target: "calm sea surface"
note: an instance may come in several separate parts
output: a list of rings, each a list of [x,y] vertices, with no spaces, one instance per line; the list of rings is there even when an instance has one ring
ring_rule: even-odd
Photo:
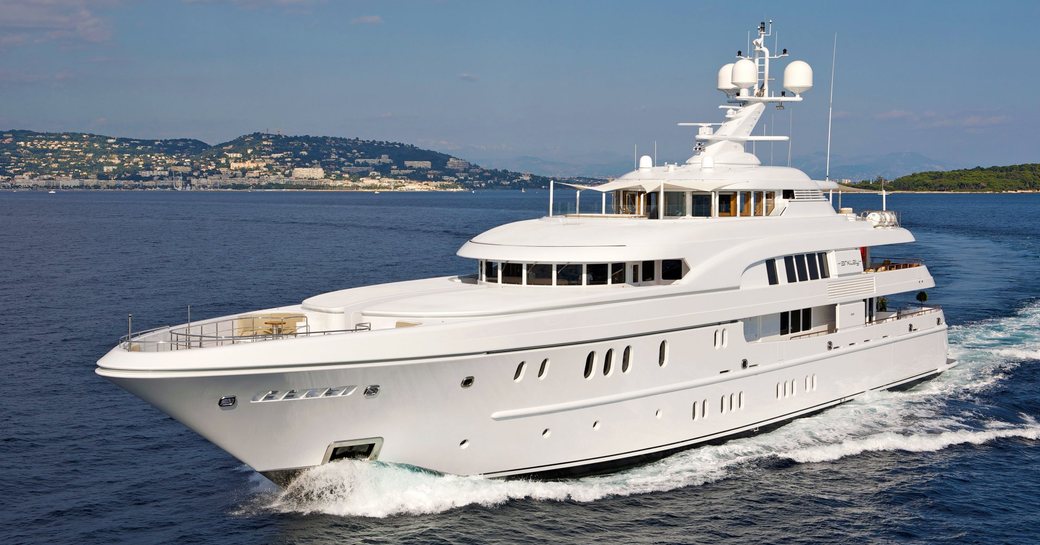
[[[943,305],[951,325],[951,353],[962,363],[949,373],[910,392],[876,394],[761,436],[693,450],[619,474],[562,482],[501,481],[428,475],[395,467],[346,463],[325,467],[306,476],[300,489],[288,494],[155,409],[94,374],[94,365],[126,329],[126,313],[134,313],[136,329],[183,322],[188,303],[196,319],[293,303],[320,292],[359,285],[470,271],[476,267],[453,254],[468,238],[495,225],[542,214],[548,195],[540,191],[439,194],[80,192],[0,194],[0,543],[647,543],[1033,543],[1040,540],[1040,224],[1040,195],[899,195],[889,200],[918,238],[917,244],[876,250],[876,256],[925,258],[939,286],[929,291],[929,301]],[[879,208],[877,196],[844,196],[845,206]]]

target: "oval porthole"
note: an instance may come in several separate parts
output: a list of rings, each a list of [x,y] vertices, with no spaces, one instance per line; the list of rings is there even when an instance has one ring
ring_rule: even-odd
[[[659,351],[659,366],[662,367],[666,366],[668,362],[669,350],[667,339],[660,342]]]
[[[622,369],[622,373],[628,373],[630,369],[631,359],[631,354],[632,350],[631,346],[626,346],[626,347],[623,353]]]
[[[459,445],[460,449],[466,449],[469,445],[469,441],[467,440],[462,440]]]
[[[663,414],[662,410],[658,409],[655,413],[655,417],[660,420],[663,416]]]
[[[595,358],[595,350],[588,353],[586,360],[584,372],[584,376],[586,379],[590,379],[593,373]]]
[[[595,421],[592,425],[592,429],[598,431],[600,428],[600,423],[599,421]]]
[[[515,371],[513,378],[514,382],[520,382],[523,378],[526,368],[526,361],[521,361],[518,365]]]
[[[542,433],[542,437],[547,439],[548,438],[551,436],[551,430],[547,428],[545,429],[544,429]]]
[[[474,384],[475,380],[473,376],[468,376],[461,380],[460,386],[463,388],[468,388],[472,386]]]
[[[547,358],[543,359],[540,365],[537,377],[539,380],[543,380],[547,375],[550,363],[550,360]]]
[[[613,364],[613,359],[614,349],[608,349],[605,355],[603,372],[604,376],[610,376],[612,372]]]

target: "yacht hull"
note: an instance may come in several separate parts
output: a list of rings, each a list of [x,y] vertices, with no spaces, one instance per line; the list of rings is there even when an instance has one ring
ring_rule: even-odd
[[[463,356],[362,363],[304,365],[274,372],[251,369],[198,372],[129,371],[100,367],[97,372],[149,402],[274,481],[284,484],[301,470],[333,461],[341,445],[372,445],[360,456],[450,474],[513,477],[561,478],[603,472],[659,458],[684,449],[767,431],[790,421],[840,404],[872,390],[897,388],[936,376],[948,368],[946,327],[940,312],[877,324],[845,332],[766,342],[744,342],[739,322],[727,324],[732,341],[718,349],[707,340],[717,335],[720,325],[579,344]],[[622,369],[622,355],[627,347],[631,356],[627,371]],[[289,391],[290,399],[263,401]],[[588,359],[594,361],[591,375],[584,377]],[[343,393],[329,397],[317,395],[329,389]],[[612,350],[612,364],[607,369],[606,354]]]

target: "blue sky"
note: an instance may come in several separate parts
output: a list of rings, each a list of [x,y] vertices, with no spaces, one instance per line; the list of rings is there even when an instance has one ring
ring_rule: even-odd
[[[1040,162],[1035,132],[1040,116],[1040,71],[1031,65],[1040,13],[1040,1],[763,2],[467,1],[199,0],[181,1],[77,0],[0,0],[0,128],[83,131],[144,138],[193,137],[215,144],[255,130],[405,141],[495,166],[527,156],[597,168],[631,161],[633,145],[649,151],[656,139],[660,161],[683,161],[689,154],[693,131],[674,125],[679,121],[717,121],[723,96],[714,89],[717,69],[746,47],[747,33],[763,18],[773,18],[781,47],[814,66],[816,85],[803,102],[783,112],[768,112],[764,120],[785,134],[793,111],[795,157],[825,150],[827,95],[833,35],[839,33],[833,152],[849,157],[911,151],[957,166]],[[785,146],[774,146],[775,162],[787,154]]]

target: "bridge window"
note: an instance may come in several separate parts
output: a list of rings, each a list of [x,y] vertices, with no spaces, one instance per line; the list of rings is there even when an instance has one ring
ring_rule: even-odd
[[[499,279],[499,263],[495,261],[489,261],[484,261],[484,272],[485,282],[498,283]]]
[[[682,278],[682,260],[676,259],[671,259],[669,260],[661,260],[662,267],[661,276],[662,280],[678,280]]]
[[[621,284],[625,283],[625,263],[611,263],[610,284]]]
[[[582,265],[578,264],[557,265],[557,286],[572,285],[582,285]]]
[[[503,263],[502,268],[502,284],[522,284],[523,265],[520,263]]]
[[[608,264],[588,264],[586,267],[586,271],[587,285],[606,285],[608,281]]]
[[[655,280],[655,261],[642,261],[642,275],[641,282],[651,282]]]
[[[527,267],[527,279],[526,281],[528,285],[552,285],[552,264],[529,264]]]

